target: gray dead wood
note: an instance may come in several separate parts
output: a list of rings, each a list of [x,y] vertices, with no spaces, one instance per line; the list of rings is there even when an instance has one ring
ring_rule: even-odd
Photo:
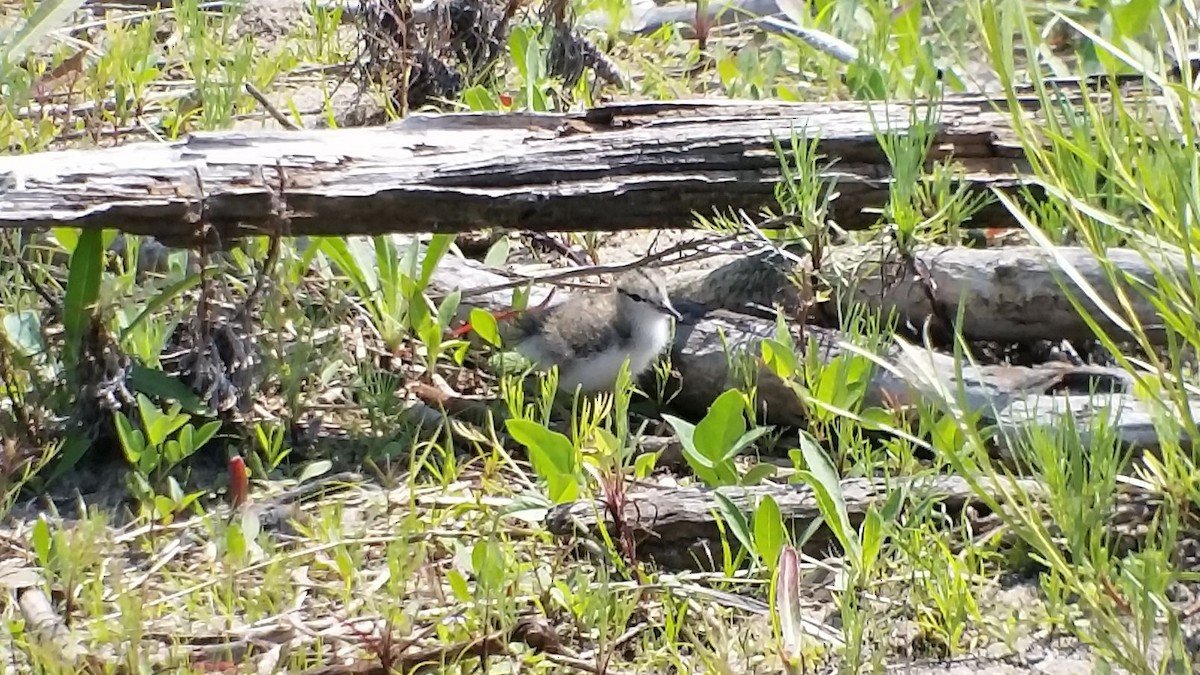
[[[1073,295],[1102,330],[1119,341],[1133,338],[1125,326],[1129,324],[1109,278],[1110,273],[1120,282],[1136,323],[1144,327],[1151,341],[1161,344],[1166,338],[1161,316],[1143,292],[1158,287],[1157,274],[1181,280],[1189,274],[1186,260],[1180,255],[1162,253],[1156,259],[1130,249],[1111,248],[1103,262],[1082,247],[1057,247],[1052,254],[1034,246],[983,249],[931,246],[914,251],[908,261],[891,245],[831,248],[819,265],[818,275],[830,284],[843,309],[865,306],[882,317],[894,312],[899,320],[920,327],[932,320],[934,327],[946,328],[941,322],[955,322],[961,302],[964,313],[958,327],[967,340],[1020,342],[1094,339],[1095,334],[1070,302]],[[802,310],[806,300],[789,275],[808,276],[815,266],[810,258],[793,259],[771,250],[751,256],[722,256],[724,264],[713,262],[714,269],[674,276],[674,293],[710,307],[742,312],[749,303],[770,307],[780,305],[789,315]],[[1120,318],[1120,324],[1099,308],[1076,282],[1069,278],[1061,259],[1079,275]]]
[[[1132,378],[1121,369],[1060,364],[1037,367],[959,365],[953,357],[896,340],[874,351],[890,368],[876,367],[868,383],[864,403],[869,406],[932,404],[948,411],[961,410],[980,413],[983,424],[994,425],[996,450],[1005,456],[1025,445],[1029,433],[1070,429],[1087,446],[1111,438],[1141,450],[1157,450],[1161,441],[1154,423],[1154,405],[1168,405],[1159,399],[1145,400],[1135,397]],[[806,404],[789,385],[760,362],[762,340],[774,337],[775,322],[725,310],[705,310],[683,296],[673,299],[686,318],[678,325],[670,362],[676,374],[668,384],[671,409],[689,418],[699,419],[719,393],[744,383],[738,359],[750,359],[748,370],[756,381],[758,401],[767,424],[802,425],[807,419]],[[431,284],[436,291],[493,287],[511,279],[470,260],[447,256],[438,267]],[[844,336],[837,331],[809,326],[791,325],[790,331],[797,348],[813,349],[825,364],[847,352]],[[464,317],[472,305],[497,312],[512,307],[511,290],[465,296],[460,311]],[[538,304],[547,298],[548,288],[534,284],[529,304]],[[1191,415],[1200,418],[1200,403],[1190,401]],[[549,302],[561,301],[566,295],[559,290]],[[1192,441],[1182,434],[1178,441],[1188,447]],[[653,381],[644,381],[643,390],[653,391]]]
[[[77,664],[87,653],[59,615],[45,593],[39,587],[29,587],[20,590],[18,602],[28,630],[41,641],[44,649],[51,650],[61,657],[63,662]]]
[[[721,569],[723,559],[715,493],[719,492],[745,514],[750,515],[764,496],[770,495],[778,505],[786,526],[797,536],[821,516],[813,490],[805,484],[778,485],[766,484],[752,487],[684,488],[638,484],[630,487],[621,517],[637,543],[638,556],[648,558],[665,567],[676,569]],[[939,502],[952,519],[970,503],[981,504],[969,483],[956,475],[883,479],[850,478],[840,481],[849,520],[856,528],[871,506],[881,507],[896,489],[907,491],[911,503],[932,500]],[[615,537],[613,516],[601,501],[582,500],[554,506],[545,517],[546,530],[557,536],[598,536],[601,524]],[[986,480],[980,482],[981,488],[1002,505],[1015,488],[1035,497],[1045,492],[1038,481],[1020,479],[1006,486],[997,486]],[[816,557],[838,547],[836,538],[823,524],[804,545],[805,552]],[[732,546],[737,541],[726,535]]]
[[[721,532],[718,522],[720,510],[716,494],[724,496],[749,519],[765,495],[770,495],[779,507],[784,523],[796,537],[821,516],[812,487],[805,484],[766,484],[750,487],[677,487],[640,483],[631,484],[620,512],[620,527],[602,500],[580,500],[553,506],[544,519],[548,531],[557,536],[598,538],[602,526],[614,540],[621,533],[632,535],[639,559],[651,559],[662,566],[675,569],[722,569],[722,541],[737,549],[737,539]],[[966,517],[976,538],[990,538],[993,532],[1002,541],[1015,542],[1016,532],[994,529],[1004,518],[990,510],[993,503],[1004,511],[1034,507],[1053,538],[1062,533],[1046,506],[1047,489],[1039,480],[980,477],[973,485],[961,476],[926,475],[889,478],[846,478],[839,482],[850,523],[856,530],[871,507],[881,508],[898,489],[905,493],[907,505],[935,503],[952,523]],[[1146,523],[1154,519],[1162,501],[1154,491],[1126,485],[1113,506],[1105,525],[1115,555],[1142,549],[1147,543]],[[841,546],[824,522],[804,545],[804,552],[820,558]],[[1175,546],[1174,554],[1181,564],[1195,564],[1198,548],[1195,531],[1187,530]]]
[[[792,133],[821,136],[819,153],[833,163],[820,177],[837,184],[832,216],[845,228],[870,227],[878,216],[863,209],[882,207],[888,196],[889,164],[877,141],[876,128],[906,134],[912,114],[922,120],[927,104],[786,103],[707,100],[605,106],[575,114],[459,114],[414,116],[390,126],[326,130],[198,133],[176,143],[136,143],[109,149],[61,151],[0,158],[0,228],[105,227],[179,243],[193,242],[200,228],[225,241],[252,233],[282,230],[285,235],[339,235],[396,232],[454,232],[493,227],[538,230],[603,230],[692,227],[695,213],[710,215],[742,208],[752,215],[775,205],[774,186],[779,175],[775,139],[787,144]],[[1017,190],[1022,163],[1016,141],[1004,140],[1007,117],[980,98],[950,99],[940,106],[933,158],[951,154],[964,165],[964,179],[973,190]],[[1013,221],[994,203],[974,218],[974,226],[1006,226]]]

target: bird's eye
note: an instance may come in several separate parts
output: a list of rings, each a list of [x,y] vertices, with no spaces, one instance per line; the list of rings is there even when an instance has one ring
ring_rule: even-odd
[[[641,302],[645,300],[641,295],[634,293],[627,293],[629,298],[636,302]]]

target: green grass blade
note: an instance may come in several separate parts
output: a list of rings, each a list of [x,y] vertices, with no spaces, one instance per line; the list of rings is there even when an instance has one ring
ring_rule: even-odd
[[[100,229],[89,229],[82,232],[71,256],[65,297],[63,321],[66,345],[64,360],[69,364],[73,364],[78,355],[82,340],[92,314],[93,306],[99,295],[101,276],[104,259],[103,234]]]
[[[4,34],[0,48],[0,67],[5,67],[22,58],[36,42],[64,24],[69,17],[84,4],[84,0],[41,0],[34,12],[10,41],[9,34]]]
[[[201,278],[199,274],[192,274],[165,289],[148,302],[141,312],[120,332],[120,340],[124,341],[128,335],[153,313],[160,309],[180,294],[196,285]]]

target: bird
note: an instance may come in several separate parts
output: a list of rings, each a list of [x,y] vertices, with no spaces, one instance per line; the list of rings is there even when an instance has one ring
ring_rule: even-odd
[[[672,321],[683,318],[671,302],[663,277],[658,271],[639,267],[620,274],[608,289],[600,292],[576,294],[556,305],[528,310],[517,315],[502,331],[503,342],[543,371],[558,366],[558,389],[568,392],[580,391],[588,393],[614,389],[623,362],[628,358],[630,378],[635,380],[655,363],[672,340]]]

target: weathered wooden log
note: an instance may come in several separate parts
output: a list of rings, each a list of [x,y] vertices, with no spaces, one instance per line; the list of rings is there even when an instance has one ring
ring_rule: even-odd
[[[54,651],[62,658],[64,663],[79,665],[81,660],[86,657],[87,652],[64,621],[55,610],[50,600],[40,587],[32,586],[23,588],[18,593],[18,603],[30,634],[43,643],[43,648]]]
[[[101,227],[157,237],[172,244],[194,241],[200,229],[225,241],[252,233],[282,231],[286,235],[334,235],[466,230],[492,227],[538,230],[600,230],[692,227],[695,213],[757,212],[775,204],[774,186],[780,172],[775,143],[788,147],[791,135],[820,136],[819,154],[837,162],[820,176],[838,184],[831,215],[845,228],[870,227],[888,196],[889,164],[875,133],[910,133],[913,119],[924,120],[928,104],[788,103],[708,100],[606,106],[575,114],[461,114],[417,116],[383,127],[282,132],[202,132],[175,143],[140,143],[100,150],[73,150],[0,157],[0,228]],[[975,191],[1016,191],[1023,164],[1016,141],[1004,140],[1007,117],[976,96],[939,103],[931,159],[952,155],[964,165],[963,180]],[[974,216],[973,226],[1006,226],[1013,222],[1003,207],[993,204]]]
[[[544,520],[547,530],[556,536],[598,538],[603,527],[614,539],[618,532],[631,535],[637,546],[636,555],[670,569],[723,569],[723,543],[738,551],[740,542],[718,526],[721,511],[716,495],[723,496],[748,519],[767,494],[775,500],[786,527],[795,535],[805,532],[821,516],[813,489],[807,484],[762,484],[751,487],[679,487],[638,483],[630,486],[619,514],[613,514],[601,500],[586,499],[560,504],[549,509]],[[1002,510],[1027,508],[1031,502],[1050,532],[1059,530],[1045,506],[1048,493],[1045,485],[1036,479],[978,477],[973,484],[959,476],[926,475],[885,478],[843,478],[839,484],[850,525],[856,530],[871,507],[880,508],[899,490],[904,492],[910,505],[937,502],[952,522],[971,521],[974,536],[986,538],[1001,521],[990,509],[992,503]],[[1126,485],[1109,514],[1106,525],[1114,552],[1140,549],[1146,542],[1146,523],[1153,520],[1160,500],[1150,491]],[[806,553],[820,558],[842,547],[824,521],[802,546]],[[1196,548],[1193,537],[1181,537],[1174,552],[1180,561],[1196,562]],[[1011,540],[1013,532],[999,534]]]
[[[1121,442],[1142,450],[1158,449],[1161,441],[1154,420],[1154,406],[1161,402],[1138,399],[1130,376],[1121,369],[1059,364],[1036,367],[959,365],[953,357],[897,340],[875,352],[890,368],[875,367],[864,396],[864,406],[931,404],[950,411],[979,412],[984,424],[996,425],[995,445],[1003,454],[1022,444],[1033,429],[1075,429],[1085,444],[1097,440],[1091,425],[1101,422]],[[774,337],[776,322],[723,310],[709,310],[681,297],[675,299],[685,319],[678,324],[670,362],[678,377],[669,408],[692,419],[702,417],[718,394],[743,383],[737,369],[731,366],[731,356],[750,356],[763,421],[770,424],[801,425],[807,420],[806,404],[794,389],[760,362],[762,340]],[[490,287],[509,281],[508,277],[467,259],[446,257],[436,271],[431,285],[443,291]],[[798,349],[813,349],[824,364],[846,352],[846,337],[835,330],[795,325],[788,327]],[[464,316],[473,305],[494,311],[511,308],[511,290],[465,296],[460,310]],[[530,304],[546,301],[547,289],[534,286],[530,293]],[[1200,402],[1188,401],[1193,415],[1200,418]],[[567,294],[557,293],[548,302],[562,301]],[[1189,446],[1192,440],[1182,433],[1178,441]],[[650,392],[652,381],[641,383]]]
[[[630,487],[622,514],[622,527],[631,529],[638,548],[638,555],[671,569],[722,569],[722,536],[717,521],[718,506],[715,495],[719,492],[745,514],[751,514],[764,496],[770,495],[777,503],[786,525],[797,535],[821,516],[813,489],[803,484],[709,488],[697,487],[682,488],[640,484]],[[956,476],[927,476],[886,479],[849,478],[841,481],[842,494],[851,524],[857,527],[871,506],[882,507],[894,490],[905,490],[913,500],[937,500],[953,518],[971,503],[982,504],[967,480]],[[546,514],[545,523],[549,533],[562,537],[577,535],[598,537],[601,525],[611,533],[617,525],[603,503],[590,499],[556,505]],[[1018,490],[1035,497],[1044,494],[1044,488],[1037,480],[1019,479],[1002,486],[985,479],[978,483],[993,499],[1002,504],[1006,502],[1004,495]],[[838,547],[837,540],[827,526],[822,525],[804,545],[805,551],[815,556],[827,554],[829,549]],[[730,545],[736,547],[739,542],[727,535]]]
[[[1026,342],[1041,340],[1088,340],[1096,336],[1072,304],[1066,289],[1089,310],[1089,316],[1109,335],[1121,340],[1131,337],[1125,327],[1113,320],[1067,275],[1057,259],[1066,260],[1113,311],[1122,312],[1105,265],[1117,272],[1134,319],[1119,314],[1123,322],[1140,324],[1153,343],[1164,341],[1163,318],[1139,288],[1157,288],[1156,273],[1181,278],[1189,275],[1187,261],[1182,255],[1164,254],[1149,260],[1135,249],[1109,248],[1103,261],[1082,247],[1057,247],[1052,254],[1032,245],[983,249],[930,246],[911,251],[911,264],[891,245],[831,248],[816,273],[830,284],[842,308],[865,306],[882,317],[894,312],[899,320],[914,326],[955,322],[962,302],[963,316],[957,327],[967,340]],[[779,305],[787,312],[797,311],[805,302],[798,286],[788,277],[813,273],[813,261],[769,251],[751,256],[723,256],[728,262],[713,269],[673,277],[673,292],[709,307],[742,312],[747,304]]]

